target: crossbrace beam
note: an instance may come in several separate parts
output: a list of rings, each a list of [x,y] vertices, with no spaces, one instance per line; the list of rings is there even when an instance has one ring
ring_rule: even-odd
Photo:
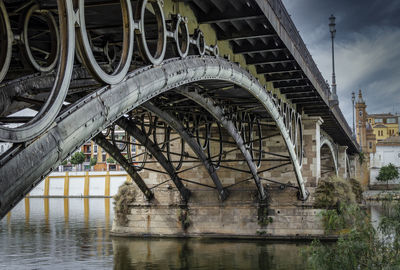
[[[207,110],[221,126],[223,126],[229,134],[233,139],[243,155],[249,168],[254,180],[258,190],[260,200],[263,201],[267,198],[267,196],[259,178],[257,171],[257,167],[253,161],[253,159],[248,149],[246,149],[244,141],[237,129],[235,127],[234,123],[225,116],[223,110],[218,106],[213,104],[217,104],[211,98],[207,98],[201,95],[196,91],[188,91],[188,88],[180,88],[176,91],[189,98],[197,103]]]
[[[211,178],[218,191],[219,197],[221,201],[225,200],[228,196],[228,191],[223,186],[221,182],[211,161],[207,157],[207,155],[202,151],[201,147],[193,137],[186,131],[185,127],[181,124],[179,120],[167,112],[160,109],[150,102],[146,102],[146,103],[142,105],[145,109],[153,113],[162,119],[178,133],[191,148],[199,159],[201,160],[203,164]]]
[[[110,143],[102,133],[99,133],[93,140],[99,145],[119,163],[126,171],[139,188],[141,190],[148,200],[151,200],[154,196],[153,192],[149,189],[141,177],[135,169],[121,153],[119,149],[114,145]]]
[[[190,191],[183,184],[181,180],[177,174],[174,167],[167,159],[163,154],[159,146],[156,144],[137,127],[133,121],[126,118],[122,116],[116,123],[122,128],[127,131],[129,135],[133,137],[144,146],[159,163],[169,175],[172,180],[179,191],[181,196],[183,200],[187,202],[190,197]]]

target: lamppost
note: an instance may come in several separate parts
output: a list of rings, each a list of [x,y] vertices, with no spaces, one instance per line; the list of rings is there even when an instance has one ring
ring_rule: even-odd
[[[355,122],[354,118],[355,102],[355,94],[353,90],[352,95],[352,107],[353,123],[353,138],[355,138]]]
[[[329,24],[330,31],[331,35],[332,51],[332,94],[331,99],[337,102],[338,102],[338,98],[336,90],[336,80],[335,71],[334,52],[334,40],[336,32],[335,25],[336,27],[335,20],[336,19],[334,15],[331,15],[329,18],[330,23]]]

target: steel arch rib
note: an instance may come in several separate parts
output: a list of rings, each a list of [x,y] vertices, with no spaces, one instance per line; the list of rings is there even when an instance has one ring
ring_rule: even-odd
[[[324,137],[321,142],[320,147],[321,150],[324,145],[327,145],[330,150],[334,163],[335,169],[335,173],[337,177],[338,175],[338,167],[336,155],[335,156],[335,151],[332,144],[330,140]]]
[[[299,186],[301,199],[308,199],[308,193],[305,188],[299,164],[296,158],[295,149],[277,109],[273,102],[272,97],[253,76],[235,64],[221,58],[204,56],[205,57],[191,56],[184,59],[169,59],[159,66],[150,66],[136,70],[127,75],[123,81],[116,85],[106,86],[83,98],[57,118],[54,124],[43,134],[20,151],[12,156],[0,161],[0,217],[2,217],[38,183],[79,147],[126,113],[161,93],[192,82],[208,80],[218,80],[231,82],[244,88],[257,98],[274,120],[282,134],[290,154]]]
[[[162,119],[181,136],[186,143],[190,146],[197,156],[202,162],[214,183],[218,191],[220,200],[223,201],[228,197],[228,190],[224,189],[212,163],[207,157],[201,148],[201,147],[193,137],[188,133],[183,125],[173,116],[167,112],[160,109],[150,102],[146,102],[146,103],[142,105],[145,109],[155,114]]]
[[[257,171],[257,167],[254,163],[251,156],[250,152],[246,148],[243,140],[241,136],[235,126],[233,122],[225,117],[223,110],[219,107],[214,105],[215,103],[211,98],[207,98],[201,95],[196,91],[189,91],[183,88],[180,88],[176,91],[192,100],[208,111],[214,118],[217,121],[221,124],[232,138],[243,155],[246,161],[254,180],[258,190],[260,199],[262,201],[266,199],[266,194],[264,189],[259,178]]]
[[[110,143],[102,133],[100,133],[95,137],[92,139],[99,145],[110,155],[123,167],[146,197],[149,201],[150,200],[155,196],[152,192],[147,186],[141,177],[132,165],[125,158],[121,153],[119,149],[114,145]]]
[[[116,123],[123,129],[128,132],[129,135],[133,137],[143,145],[153,156],[156,159],[169,175],[172,180],[179,191],[183,200],[187,202],[190,197],[190,190],[185,187],[179,177],[176,173],[175,169],[172,165],[167,159],[162,152],[158,145],[152,141],[131,121],[123,117],[119,119]]]

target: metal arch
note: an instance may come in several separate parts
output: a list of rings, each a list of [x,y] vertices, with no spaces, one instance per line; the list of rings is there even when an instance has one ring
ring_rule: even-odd
[[[160,109],[150,102],[147,102],[142,105],[146,110],[150,111],[155,114],[160,118],[164,120],[170,126],[175,130],[192,149],[198,157],[202,162],[204,166],[207,170],[215,185],[218,191],[220,200],[223,201],[227,198],[229,194],[227,190],[223,187],[216,173],[216,171],[211,161],[207,157],[201,148],[201,147],[196,141],[187,131],[183,125],[175,117],[168,113]]]
[[[335,172],[336,176],[338,176],[338,172],[337,157],[335,153],[335,151],[332,143],[328,138],[324,137],[322,137],[320,147],[321,150],[324,145],[327,145],[330,150],[331,153],[333,158],[335,168]]]
[[[149,139],[149,137],[145,134],[137,127],[133,121],[129,120],[122,116],[116,123],[127,132],[130,136],[134,137],[137,141],[145,147],[160,164],[165,170],[167,172],[179,191],[183,199],[186,203],[189,200],[191,192],[182,183],[179,177],[176,173],[174,166],[169,162],[163,154],[159,146]]]
[[[254,77],[237,65],[222,58],[206,56],[201,57],[195,56],[190,56],[184,59],[173,59],[164,61],[162,65],[138,69],[128,74],[124,82],[111,86],[106,86],[83,98],[55,119],[55,123],[43,134],[9,159],[0,168],[0,217],[2,217],[28,193],[66,158],[87,141],[105,129],[124,114],[139,106],[148,100],[162,93],[183,85],[198,81],[215,80],[231,82],[247,90],[257,98],[277,124],[287,145],[295,170],[302,200],[306,200],[309,195],[305,188],[299,165],[296,159],[295,148],[289,138],[289,134],[273,101],[272,97]],[[36,161],[40,161],[39,165]]]
[[[134,182],[136,183],[140,190],[141,190],[148,200],[150,200],[155,196],[152,192],[147,186],[141,177],[135,169],[126,159],[121,153],[119,149],[114,145],[107,140],[105,136],[101,133],[100,133],[95,137],[92,139],[100,146],[120,164],[126,171],[131,177]]]
[[[259,195],[261,201],[265,200],[267,196],[259,178],[257,171],[257,167],[253,161],[251,154],[245,145],[245,142],[238,131],[235,127],[233,122],[226,118],[222,108],[213,104],[217,104],[210,98],[206,98],[196,92],[198,91],[189,91],[183,88],[176,89],[181,94],[189,98],[207,110],[226,130],[233,139],[243,155],[246,161],[258,189]]]

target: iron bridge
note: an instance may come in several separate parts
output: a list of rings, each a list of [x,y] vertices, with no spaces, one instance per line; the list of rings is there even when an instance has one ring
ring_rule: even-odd
[[[93,140],[110,154],[129,174],[146,197],[152,199],[156,186],[149,186],[141,175],[146,170],[168,175],[168,179],[157,186],[170,182],[179,191],[183,201],[189,201],[192,193],[190,187],[197,185],[214,189],[221,200],[226,200],[233,185],[224,185],[219,174],[221,169],[235,171],[248,175],[236,183],[253,181],[260,201],[266,200],[268,193],[263,183],[267,182],[298,190],[298,198],[305,201],[309,195],[302,174],[304,151],[302,119],[319,115],[323,119],[322,130],[337,144],[347,146],[349,156],[358,152],[358,146],[338,106],[329,103],[330,91],[280,0],[30,0],[0,0],[0,141],[12,147],[0,156],[0,217],[2,217],[65,159],[89,140]],[[264,173],[286,166],[291,167],[296,182],[288,183],[265,177]],[[182,174],[202,165],[208,174],[212,184],[206,184],[183,178]],[[281,137],[286,153],[268,150],[267,140],[276,136]],[[115,136],[116,129],[123,129],[125,135],[122,139]],[[144,149],[140,152],[132,152],[131,145]],[[240,169],[232,164],[245,164],[246,169]],[[230,152],[235,152],[237,158],[228,158]],[[152,163],[157,163],[161,169],[155,169]]]

